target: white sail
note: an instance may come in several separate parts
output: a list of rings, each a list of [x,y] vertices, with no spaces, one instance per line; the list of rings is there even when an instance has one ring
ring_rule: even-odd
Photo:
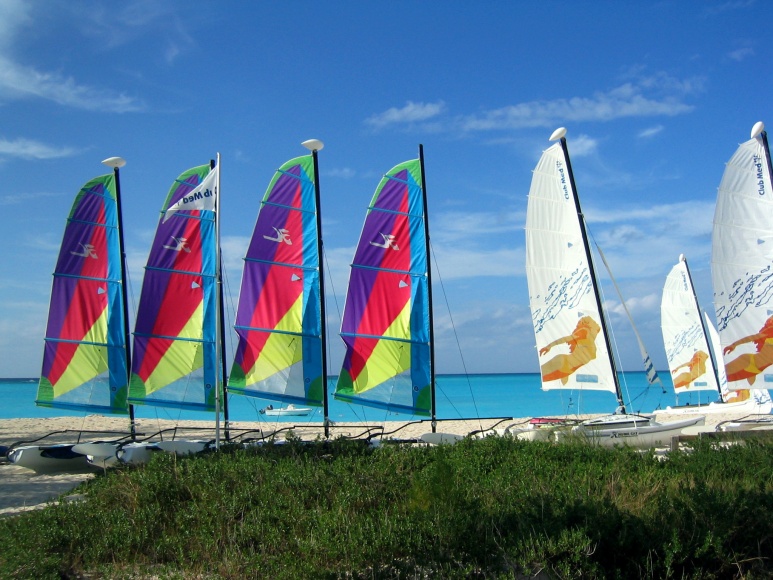
[[[651,416],[627,413],[622,398],[611,352],[587,235],[567,153],[564,128],[558,128],[551,136],[551,140],[561,140],[545,151],[533,173],[527,208],[526,227],[526,270],[530,296],[530,303],[541,371],[543,389],[590,389],[608,391],[616,395],[619,405],[614,414],[586,420],[570,428],[557,427],[554,434],[557,438],[574,437],[604,445],[629,445],[647,447],[669,441],[684,428],[705,421],[702,415],[676,422],[658,423]]]
[[[723,349],[728,388],[732,391],[766,388],[773,380],[773,305],[773,190],[764,141],[764,133],[758,135],[740,145],[726,167],[718,192],[712,240],[712,269],[717,325]]]
[[[556,143],[544,152],[534,171],[528,201],[526,223],[526,269],[532,314],[544,390],[557,389],[587,389],[617,392],[603,325],[592,281],[592,264],[587,251],[568,171],[568,164],[560,143]]]
[[[720,392],[713,366],[709,343],[705,334],[700,312],[686,262],[681,255],[680,260],[671,270],[666,279],[661,300],[661,327],[669,368],[674,386],[674,390],[677,394],[698,390],[712,390]]]
[[[607,261],[601,248],[596,243],[596,247],[599,254],[620,300],[622,306],[628,318],[635,336],[637,340],[644,369],[649,385],[657,384],[663,386],[642,339],[639,333],[620,289],[614,277]]]
[[[723,361],[721,342],[718,332],[706,312],[703,312],[705,326],[715,360],[717,364],[716,370],[719,383],[719,391],[723,400],[726,399],[729,393],[726,374]]]

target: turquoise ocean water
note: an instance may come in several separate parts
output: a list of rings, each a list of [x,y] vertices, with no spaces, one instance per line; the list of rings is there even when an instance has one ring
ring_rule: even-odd
[[[582,392],[559,390],[541,391],[539,374],[478,374],[474,375],[438,375],[436,388],[437,414],[439,419],[503,417],[522,417],[614,412],[616,405],[615,395],[607,392],[589,391]],[[37,379],[0,379],[0,392],[2,399],[0,406],[0,419],[66,416],[83,417],[90,413],[37,407],[34,403],[37,387]],[[664,387],[647,385],[645,373],[621,373],[626,404],[631,412],[649,412],[676,403],[669,372],[659,372]],[[402,414],[386,413],[382,410],[346,404],[335,400],[330,396],[330,419],[336,422],[365,421],[404,421],[420,418]],[[229,399],[230,418],[234,421],[275,421],[260,414],[259,410],[273,402],[250,397],[231,395]],[[206,420],[214,416],[208,413],[142,406],[136,406],[134,412],[139,419]],[[679,404],[703,404],[717,400],[717,392],[698,391],[687,395],[680,395]],[[321,408],[306,417],[293,417],[295,423],[311,422],[316,423],[322,420]],[[330,393],[334,390],[336,378],[330,377]]]

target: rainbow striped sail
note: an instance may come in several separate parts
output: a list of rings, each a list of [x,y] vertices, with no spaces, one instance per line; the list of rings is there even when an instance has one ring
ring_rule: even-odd
[[[419,415],[429,415],[432,407],[430,313],[425,205],[421,159],[416,159],[397,165],[382,178],[372,199],[351,268],[348,291],[342,325],[341,336],[346,346],[346,353],[334,397],[343,401]]]
[[[42,370],[36,402],[39,406],[97,411],[104,413],[127,414],[127,367],[118,222],[116,179],[114,174],[99,176],[85,184],[76,197],[69,215],[54,274]]]
[[[164,203],[145,271],[134,334],[134,354],[129,396],[130,403],[209,411],[215,411],[215,389],[218,366],[216,343],[216,247],[215,212],[210,210],[180,210],[167,214],[167,210],[195,197],[197,188],[211,172],[210,165],[201,165],[182,173],[174,182]],[[211,195],[212,191],[206,190],[203,195]]]
[[[276,171],[263,198],[251,242],[246,255],[235,327],[239,340],[228,386],[229,392],[275,400],[318,406],[323,404],[324,390],[323,379],[320,274],[318,243],[313,155],[308,155],[289,160]]]

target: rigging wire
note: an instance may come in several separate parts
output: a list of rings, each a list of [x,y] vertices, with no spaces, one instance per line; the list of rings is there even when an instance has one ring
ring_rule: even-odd
[[[633,331],[639,343],[641,354],[644,359],[645,366],[649,359],[649,355],[639,335],[621,292],[617,285],[606,261],[599,245],[586,223],[585,226],[587,232],[602,260],[605,266],[623,307],[628,317]],[[661,398],[666,391],[665,387],[656,372],[655,373],[653,382],[648,375],[647,380],[649,387],[643,390],[635,397],[631,397],[630,389],[628,384],[628,380],[625,373],[620,370],[618,373],[618,380],[624,388],[625,393],[629,406],[633,406],[637,401],[643,397],[646,399],[652,385],[656,382],[661,386]],[[610,354],[610,356],[615,356],[617,361],[622,361],[618,342],[616,339],[614,330],[608,316],[606,315],[607,309],[605,308],[601,315],[606,317],[609,323],[607,326],[615,352]],[[602,299],[602,303],[606,303],[606,299],[603,288],[600,284],[598,289]]]
[[[435,270],[451,324],[459,355],[463,370],[467,381],[468,387],[475,411],[476,417],[479,422],[479,426],[482,430],[482,424],[476,400],[473,392],[468,370],[465,362],[456,328],[451,311],[443,280],[440,272],[434,247],[430,241],[430,253],[435,266]],[[443,395],[459,416],[461,414],[443,390]]]

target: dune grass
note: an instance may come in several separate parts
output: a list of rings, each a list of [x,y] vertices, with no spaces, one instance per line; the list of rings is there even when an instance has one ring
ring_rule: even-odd
[[[87,501],[61,504],[0,521],[0,578],[146,577],[213,578],[519,578],[541,573],[546,578],[761,578],[773,575],[773,444],[756,442],[726,448],[704,442],[689,452],[673,452],[666,461],[631,450],[608,450],[575,444],[552,444],[489,438],[432,448],[385,444],[375,450],[353,441],[305,444],[298,441],[246,450],[227,447],[219,453],[182,458],[160,453],[147,466],[115,468],[79,487]]]

